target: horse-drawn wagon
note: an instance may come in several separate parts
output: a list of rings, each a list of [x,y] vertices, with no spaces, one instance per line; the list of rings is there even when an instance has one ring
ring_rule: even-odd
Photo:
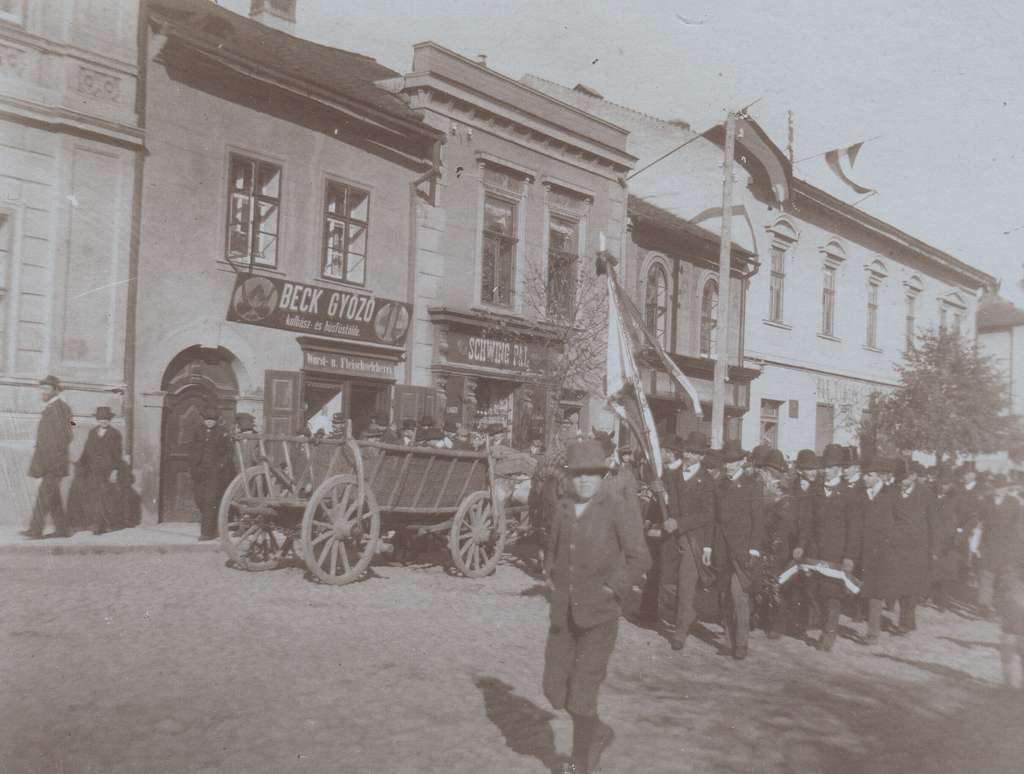
[[[481,577],[494,572],[506,541],[506,517],[495,486],[494,462],[489,450],[476,452],[382,444],[374,441],[241,433],[234,438],[239,473],[226,490],[220,503],[219,526],[222,547],[235,565],[248,570],[276,569],[293,556],[301,557],[314,577],[323,582],[341,586],[362,577],[390,534],[447,534],[447,545],[454,567],[468,577]]]

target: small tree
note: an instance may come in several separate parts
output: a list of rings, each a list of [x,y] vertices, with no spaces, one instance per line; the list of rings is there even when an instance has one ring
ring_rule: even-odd
[[[1005,380],[991,358],[981,353],[975,343],[951,331],[939,329],[922,332],[897,368],[901,384],[889,394],[874,394],[858,431],[865,445],[881,449],[918,450],[934,454],[939,461],[962,452],[975,453],[989,449],[1004,436],[1006,396]]]

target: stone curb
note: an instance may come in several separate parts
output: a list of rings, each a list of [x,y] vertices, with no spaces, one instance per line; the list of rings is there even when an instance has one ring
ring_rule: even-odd
[[[25,543],[0,545],[0,555],[43,553],[50,555],[75,554],[159,553],[200,552],[220,552],[219,541],[214,541],[192,544],[130,544],[126,545],[110,544],[46,545],[51,541],[26,541]]]

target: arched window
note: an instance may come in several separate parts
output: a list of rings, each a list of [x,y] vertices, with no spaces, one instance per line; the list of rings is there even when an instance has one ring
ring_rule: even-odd
[[[666,272],[660,264],[654,263],[650,268],[648,273],[645,294],[645,324],[648,330],[658,341],[663,347],[667,347],[666,335],[668,328],[668,282]]]
[[[716,332],[718,317],[718,304],[719,294],[718,283],[713,279],[709,279],[703,289],[701,305],[700,354],[703,357],[715,358],[717,351]]]

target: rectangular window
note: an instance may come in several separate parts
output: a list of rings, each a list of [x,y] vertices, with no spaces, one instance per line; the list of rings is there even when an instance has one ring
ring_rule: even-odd
[[[547,292],[547,315],[566,319],[572,317],[572,308],[575,297],[579,259],[579,222],[565,218],[551,216],[549,226],[549,238]]]
[[[829,266],[824,267],[823,282],[822,311],[822,333],[829,335],[834,335],[834,328],[836,285],[836,268]]]
[[[761,399],[761,415],[760,422],[761,430],[760,437],[760,442],[768,445],[772,448],[778,448],[778,428],[780,415],[780,411],[783,401]]]
[[[907,295],[906,300],[905,339],[905,346],[907,350],[912,349],[915,336],[916,322],[916,295]]]
[[[509,307],[513,307],[515,299],[514,291],[516,268],[517,232],[516,205],[498,197],[486,195],[484,202],[481,298],[486,303]]]
[[[954,332],[956,336],[960,336],[962,332],[962,327],[964,319],[964,315],[960,312],[954,312]]]
[[[280,211],[281,167],[267,162],[231,155],[228,189],[228,214],[226,256],[230,260],[272,267],[277,266],[277,251]]]
[[[869,348],[877,348],[878,301],[878,297],[879,285],[869,282],[868,289],[866,343]]]
[[[327,183],[324,210],[324,242],[322,268],[323,276],[362,286],[366,281],[366,269],[369,193],[351,186],[332,181]]]
[[[940,306],[940,310],[939,327],[941,331],[945,331],[947,324],[947,310],[944,304]]]
[[[770,290],[769,319],[775,322],[783,322],[783,307],[785,272],[785,252],[781,247],[773,246],[771,250],[771,267]]]

